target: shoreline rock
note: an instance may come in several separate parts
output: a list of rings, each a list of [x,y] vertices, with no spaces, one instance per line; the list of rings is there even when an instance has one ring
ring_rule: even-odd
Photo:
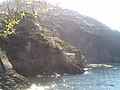
[[[12,90],[25,89],[30,87],[31,85],[27,79],[23,76],[19,74],[15,71],[13,70],[12,65],[9,61],[9,60],[6,55],[4,51],[1,50],[1,47],[0,50],[0,59],[1,63],[0,64],[2,64],[1,68],[3,69],[3,72],[0,73],[0,84],[2,85],[2,89],[7,90]]]

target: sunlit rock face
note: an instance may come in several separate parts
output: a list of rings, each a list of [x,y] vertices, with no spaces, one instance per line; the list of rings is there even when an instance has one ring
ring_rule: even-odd
[[[3,40],[1,44],[0,44],[2,48],[6,51],[8,57],[9,57],[14,69],[19,73],[23,75],[28,75],[26,76],[35,75],[52,75],[57,73],[58,74],[66,74],[64,73],[71,74],[80,74],[84,72],[83,67],[84,66],[83,62],[85,61],[80,51],[74,47],[58,38],[59,37],[52,37],[52,36],[47,29],[41,26],[42,27],[38,27],[33,20],[29,19],[23,19],[17,27],[16,25],[16,31],[17,31],[15,35],[11,35],[8,39]],[[68,54],[68,53],[72,53],[73,56],[69,55]]]
[[[51,20],[55,21],[55,22],[57,26],[52,25],[55,27],[55,28],[53,32],[55,32],[54,34],[64,40],[74,45],[82,51],[83,55],[85,55],[86,58],[88,62],[117,62],[115,61],[119,62],[120,60],[120,54],[119,56],[120,50],[120,33],[118,31],[112,30],[110,28],[96,20],[92,18],[85,16],[79,14],[73,11],[67,10],[63,10],[59,11],[60,14],[56,16],[51,16],[51,18],[46,21],[50,21],[47,23],[49,26]],[[53,12],[55,11],[51,11],[51,13]],[[50,28],[52,27],[47,27]]]

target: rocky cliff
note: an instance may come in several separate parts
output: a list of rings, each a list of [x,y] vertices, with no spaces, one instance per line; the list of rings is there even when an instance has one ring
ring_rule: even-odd
[[[83,68],[84,64],[83,65],[84,59],[84,58],[80,51],[70,44],[63,41],[57,37],[53,37],[51,32],[47,29],[45,27],[36,25],[34,20],[30,18],[23,18],[20,22],[16,27],[16,34],[10,35],[9,38],[4,39],[2,38],[1,37],[0,44],[1,48],[6,51],[6,53],[10,60],[13,66],[13,69],[17,71],[19,73],[23,75],[28,75],[26,76],[33,75],[53,75],[57,73],[58,74],[66,74],[64,73],[71,74],[80,74],[84,72]]]
[[[19,74],[15,71],[13,69],[11,63],[10,63],[8,58],[7,57],[4,50],[3,52],[0,47],[0,85],[1,85],[3,90],[16,90],[29,88],[31,86],[29,82],[26,78]]]
[[[56,15],[54,10],[52,10],[49,12],[51,16],[52,17],[48,18],[44,23],[42,20],[43,25],[48,25],[49,27],[47,28],[51,29],[54,33],[54,35],[55,35],[68,42],[74,45],[82,51],[83,55],[85,55],[85,56],[89,63],[90,62],[119,62],[120,60],[120,54],[119,56],[120,50],[120,32],[113,30],[110,29],[110,28],[96,20],[92,18],[87,16],[81,15],[78,13],[71,10],[67,10],[65,9],[63,10],[62,9],[58,10],[59,14]],[[52,21],[56,21],[55,22],[53,25]],[[41,22],[40,19],[39,22]],[[55,28],[53,29],[50,28]]]
[[[119,47],[120,42],[119,37],[120,39],[120,33],[117,31],[112,31],[110,28],[96,20],[92,18],[82,15],[78,14],[78,13],[71,10],[61,9],[57,7],[53,7],[49,9],[45,12],[42,12],[43,9],[46,9],[41,7],[41,3],[36,1],[35,3],[34,1],[34,10],[38,10],[37,17],[36,21],[35,19],[34,21],[31,17],[22,19],[19,25],[16,26],[16,34],[8,36],[10,37],[6,39],[1,38],[0,45],[2,49],[6,51],[7,55],[10,59],[14,69],[18,72],[24,75],[36,75],[40,74],[45,75],[49,75],[57,73],[61,74],[68,73],[72,74],[73,73],[82,73],[84,72],[83,67],[85,64],[85,60],[84,56],[85,56],[88,62],[115,62],[115,61],[119,62],[120,60],[120,55],[119,57],[120,49],[120,45]],[[21,3],[20,6],[25,9],[23,10],[31,13],[32,10],[24,3]],[[15,7],[16,7],[15,1],[9,5]],[[46,3],[42,2],[42,6],[46,5]],[[79,50],[72,46],[73,45],[80,49]]]

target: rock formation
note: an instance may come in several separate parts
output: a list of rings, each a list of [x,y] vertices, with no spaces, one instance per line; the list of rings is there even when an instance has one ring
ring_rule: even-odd
[[[0,62],[1,60],[0,65],[1,66],[0,69],[1,67],[0,72],[0,85],[1,85],[3,90],[14,90],[25,89],[30,87],[30,84],[26,78],[16,72],[12,69],[12,66],[7,57],[4,51],[1,50],[1,47],[0,50]]]
[[[10,59],[11,64],[12,62],[13,68],[14,70],[23,75],[28,75],[26,76],[33,75],[51,75],[56,73],[61,74],[67,73],[70,74],[80,74],[84,72],[83,68],[84,64],[83,65],[84,59],[80,51],[68,43],[65,42],[61,40],[57,37],[53,37],[51,32],[47,29],[42,26],[38,26],[36,25],[34,20],[30,18],[26,18],[28,19],[22,19],[20,23],[16,27],[16,34],[9,36],[9,38],[5,39],[1,39],[0,46],[1,46],[3,50],[5,50],[7,55]],[[73,56],[72,57],[66,53],[72,53]]]

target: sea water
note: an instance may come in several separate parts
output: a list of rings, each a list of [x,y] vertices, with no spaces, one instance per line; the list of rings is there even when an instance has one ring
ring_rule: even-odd
[[[111,64],[112,67],[101,67],[97,68],[89,69],[83,74],[79,75],[80,74],[76,75],[67,75],[55,77],[29,77],[30,82],[31,80],[32,86],[30,89],[27,90],[120,90],[120,64],[118,63],[116,64]]]
[[[114,63],[108,65],[113,66],[111,67],[101,67],[88,69],[88,71],[86,68],[86,72],[83,74],[66,75],[60,76],[59,75],[54,77],[55,76],[45,77],[28,77],[29,80],[32,84],[31,88],[27,89],[28,90],[120,90],[120,65],[119,63],[115,64],[117,63],[112,64]]]

